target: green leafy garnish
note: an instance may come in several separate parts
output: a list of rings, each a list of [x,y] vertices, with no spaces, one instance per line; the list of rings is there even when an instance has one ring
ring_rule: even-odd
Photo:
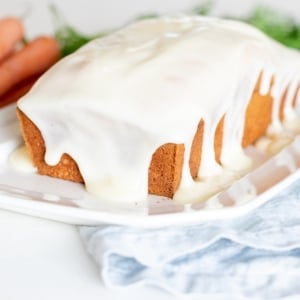
[[[73,28],[69,26],[65,26],[60,28],[56,31],[55,36],[59,43],[61,47],[61,56],[65,56],[72,53],[92,39],[92,37],[86,36],[80,33]]]
[[[51,5],[50,8],[52,15],[54,23],[55,29],[55,37],[60,44],[61,52],[62,57],[72,53],[85,44],[95,38],[105,35],[105,33],[100,33],[93,35],[87,35],[83,34],[74,28],[69,25],[65,23],[65,19],[62,17],[61,13],[59,13],[54,5]]]
[[[284,14],[269,7],[263,6],[259,6],[252,11],[249,16],[245,18],[239,20],[250,24],[259,29],[272,38],[289,47],[295,48],[300,50],[300,25],[293,18],[289,17]],[[213,1],[209,0],[197,8],[193,10],[196,13],[203,15],[207,15],[211,14],[213,7]],[[230,16],[226,18],[237,19],[234,17]]]
[[[295,20],[267,7],[257,7],[252,13],[245,21],[259,29],[274,39],[289,47],[300,49],[300,26]]]
[[[147,13],[149,14],[144,14],[140,16],[137,17],[137,20],[150,19],[151,19],[159,17],[159,15],[155,13]]]
[[[192,10],[191,12],[195,14],[202,15],[209,15],[211,13],[213,6],[213,1],[207,1],[198,6],[193,9]]]
[[[295,48],[300,50],[300,25],[295,20],[267,7],[257,7],[247,18],[239,19],[256,27],[272,38],[289,47]],[[55,29],[55,36],[61,47],[61,53],[63,57],[75,51],[80,47],[95,38],[104,36],[109,32],[100,32],[93,35],[89,35],[83,34],[69,25],[65,23],[64,19],[53,5],[50,8],[52,13]],[[191,10],[190,13],[202,15],[210,15],[213,8],[213,0],[209,0],[201,5]],[[150,14],[141,15],[136,19],[142,19],[155,18],[160,15],[151,12]],[[233,17],[228,17],[232,19],[237,19]]]

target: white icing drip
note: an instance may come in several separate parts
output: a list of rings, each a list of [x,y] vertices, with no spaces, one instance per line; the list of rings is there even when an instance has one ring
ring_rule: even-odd
[[[247,105],[250,99],[260,71],[258,67],[257,69],[253,71],[254,76],[249,78],[242,74],[241,73],[240,78],[239,84],[235,88],[235,95],[233,95],[233,99],[236,99],[235,104],[230,107],[227,111],[225,117],[223,138],[221,160],[222,165],[225,169],[238,171],[242,169],[246,169],[250,168],[251,164],[251,160],[247,157],[242,148],[242,141],[244,130],[244,124],[245,116]],[[239,164],[235,164],[238,160]],[[250,63],[252,61],[247,61]],[[248,101],[245,101],[246,98]],[[249,69],[251,68],[249,65]]]
[[[182,179],[180,183],[180,188],[188,188],[194,184],[194,181],[190,173],[189,163],[185,163],[182,168]],[[191,149],[191,144],[185,144],[184,157],[184,161],[188,162],[190,157]]]
[[[216,162],[215,158],[214,143],[214,139],[215,133],[217,126],[217,121],[221,119],[221,117],[220,117],[213,120],[205,119],[205,123],[204,128],[201,153],[201,163],[199,167],[198,176],[199,179],[201,179],[212,176],[216,176],[220,174],[222,171],[222,167]]]
[[[240,22],[193,16],[181,16],[139,21],[107,37],[92,41],[73,54],[60,61],[40,79],[30,92],[18,102],[19,107],[41,130],[46,146],[46,162],[53,165],[57,163],[63,153],[68,153],[76,160],[86,183],[87,190],[104,200],[142,201],[146,200],[148,168],[152,155],[159,146],[166,143],[185,143],[184,163],[181,184],[174,197],[177,201],[187,202],[199,199],[205,194],[209,195],[220,187],[212,186],[213,176],[207,183],[192,179],[188,166],[193,136],[201,119],[205,121],[199,178],[204,178],[226,172],[216,161],[213,147],[215,130],[220,119],[225,116],[221,162],[225,169],[239,171],[249,166],[249,160],[241,148],[245,111],[259,75],[262,71],[260,91],[263,95],[269,92],[271,81],[275,78],[272,90],[274,107],[271,130],[282,130],[278,115],[282,94],[289,83],[293,86],[300,80],[298,75],[300,63],[299,54],[276,43],[254,28]],[[286,116],[290,116],[293,109],[289,95]]]
[[[206,200],[220,191],[225,189],[227,187],[238,178],[234,173],[223,169],[219,174],[214,176],[210,176],[200,181],[194,181],[192,185],[186,186],[180,186],[173,197],[175,202],[182,204],[189,203],[193,203]]]
[[[299,92],[300,88],[300,83],[299,81],[299,86],[297,91],[296,94],[295,109],[299,114],[299,109],[300,109],[299,105],[300,99],[300,90]]]
[[[274,87],[273,85],[271,96],[272,94],[273,101],[272,122],[271,126],[269,127],[268,132],[270,135],[277,134],[283,130],[283,128],[281,122],[279,118],[280,106],[285,90],[287,86],[288,82],[279,77],[276,77],[275,80]]]
[[[272,72],[268,70],[264,70],[262,75],[260,85],[260,89],[259,91],[261,95],[267,95],[269,92],[271,88],[271,84],[273,76],[273,72]]]
[[[30,158],[26,147],[24,146],[22,146],[18,148],[10,155],[9,160],[14,169],[26,173],[34,173],[37,171]]]
[[[291,131],[300,133],[300,121],[296,112],[294,108],[294,101],[297,94],[297,91],[299,87],[299,78],[296,77],[296,79],[292,80],[288,88],[286,97],[285,101],[284,112],[284,117],[283,124],[286,129]]]
[[[289,86],[288,87],[285,103],[284,112],[284,118],[287,119],[294,119],[295,117],[295,111],[293,107],[293,102],[295,98],[299,83],[299,78],[296,77],[296,79],[292,80]]]

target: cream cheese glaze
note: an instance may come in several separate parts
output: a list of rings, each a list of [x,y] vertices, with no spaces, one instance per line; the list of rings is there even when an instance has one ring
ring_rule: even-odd
[[[92,41],[73,54],[63,59],[50,69],[18,103],[18,107],[38,126],[45,141],[46,149],[45,161],[50,165],[57,165],[63,153],[67,153],[77,162],[88,191],[103,200],[144,201],[147,197],[147,183],[148,169],[152,155],[159,146],[166,143],[185,143],[185,154],[181,183],[173,199],[184,202],[195,201],[213,193],[223,185],[223,179],[218,187],[211,184],[210,178],[233,178],[235,173],[248,168],[251,162],[242,149],[241,142],[243,133],[245,112],[260,73],[263,72],[260,93],[265,95],[270,89],[272,78],[275,79],[271,92],[274,99],[273,119],[269,129],[270,135],[282,131],[285,124],[293,123],[297,117],[292,104],[299,87],[300,56],[298,52],[287,48],[270,39],[256,29],[241,22],[196,16],[177,16],[138,21],[107,37]],[[192,141],[200,119],[205,121],[201,162],[197,181],[192,179],[188,164]],[[214,136],[218,121],[225,115],[221,165],[215,161]],[[282,95],[288,87],[288,95],[284,111],[285,117],[284,125],[280,121],[278,115]]]

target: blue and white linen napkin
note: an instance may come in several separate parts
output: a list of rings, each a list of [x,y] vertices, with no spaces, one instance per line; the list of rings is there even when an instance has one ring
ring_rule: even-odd
[[[256,299],[282,299],[286,297],[300,295],[300,183],[295,182],[290,187],[261,207],[246,215],[236,219],[212,222],[191,226],[170,227],[157,229],[146,229],[109,225],[93,227],[80,227],[80,233],[88,251],[98,264],[105,284],[110,287],[127,287],[143,283],[161,287],[177,295],[198,294],[202,296],[216,294],[221,294],[227,299],[245,298]]]

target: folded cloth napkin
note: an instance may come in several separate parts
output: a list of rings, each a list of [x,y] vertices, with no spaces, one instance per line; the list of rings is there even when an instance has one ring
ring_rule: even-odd
[[[92,227],[80,227],[79,231],[88,251],[99,265],[104,283],[110,287],[127,287],[143,283],[159,286],[177,295],[196,294],[207,296],[215,294],[224,295],[224,299],[281,299],[292,296],[300,296],[300,182],[295,182],[288,188],[259,208],[241,217],[229,220],[207,222],[199,225],[189,226],[168,227],[156,229],[143,229],[123,226],[107,225]]]

